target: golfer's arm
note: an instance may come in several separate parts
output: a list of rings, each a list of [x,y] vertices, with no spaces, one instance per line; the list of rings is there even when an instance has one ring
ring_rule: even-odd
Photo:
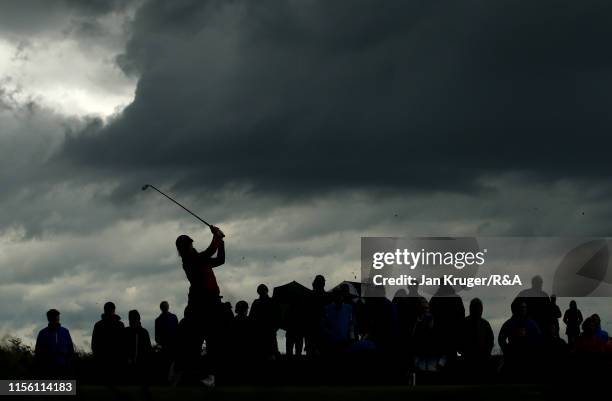
[[[224,264],[225,262],[225,253],[224,242],[222,239],[218,239],[219,243],[217,250],[217,255],[215,258],[211,258],[212,264],[211,264],[213,268]]]
[[[217,250],[219,246],[219,242],[223,241],[214,236],[208,248],[200,253],[200,256],[204,258],[208,258],[212,257]]]

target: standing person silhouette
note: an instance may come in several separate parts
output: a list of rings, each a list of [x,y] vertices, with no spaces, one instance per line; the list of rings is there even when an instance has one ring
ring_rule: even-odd
[[[160,306],[161,313],[155,320],[155,341],[162,349],[162,351],[169,354],[176,341],[175,340],[178,329],[178,320],[177,316],[169,311],[170,307],[168,301],[161,301]]]
[[[578,308],[575,300],[571,300],[569,305],[569,309],[564,312],[563,321],[566,325],[566,334],[568,338],[568,344],[573,345],[577,339],[580,333],[580,327],[583,321],[583,317],[581,312]]]
[[[250,357],[253,352],[253,323],[251,319],[248,315],[249,306],[247,302],[242,300],[237,302],[235,308],[236,314],[233,321],[231,338],[233,342],[232,348],[235,356],[240,362],[250,361]]]
[[[140,313],[136,310],[129,310],[128,315],[129,325],[123,329],[123,346],[124,356],[126,364],[125,377],[130,384],[138,384],[144,400],[152,400],[149,388],[149,378],[152,359],[152,347],[149,333],[146,329],[142,327]]]
[[[537,371],[537,364],[541,347],[542,336],[538,324],[529,316],[527,303],[522,299],[515,299],[511,305],[512,317],[503,324],[498,335],[498,342],[503,353],[504,363],[503,369],[507,374],[516,375],[521,378],[528,378]]]
[[[270,297],[268,287],[264,284],[260,284],[257,288],[258,298],[253,301],[250,309],[249,318],[253,321],[255,348],[260,360],[276,360],[279,353],[277,339],[277,331],[279,327],[279,309],[274,299]]]
[[[531,288],[523,290],[518,294],[514,301],[518,306],[522,302],[526,303],[527,312],[530,319],[536,322],[540,331],[543,332],[543,328],[545,328],[550,320],[551,302],[549,295],[543,290],[543,278],[537,275],[531,279]]]
[[[53,379],[66,378],[71,375],[72,364],[75,354],[73,343],[68,329],[60,325],[60,312],[55,309],[50,309],[47,313],[48,326],[42,329],[38,334],[35,346],[35,356],[38,367],[43,379]]]
[[[139,380],[144,380],[148,369],[152,352],[152,347],[148,331],[142,327],[140,313],[136,310],[130,310],[128,314],[129,326],[123,329],[124,335],[123,341],[124,341],[123,347],[128,367],[128,373]]]
[[[440,365],[443,366],[448,362],[453,363],[456,358],[459,345],[456,333],[460,327],[465,317],[465,309],[462,298],[458,295],[453,287],[449,285],[440,285],[437,291],[429,302],[430,307],[434,320],[434,333],[441,358]]]
[[[552,322],[557,328],[557,331],[559,328],[559,319],[563,316],[560,309],[556,302],[557,298],[555,294],[551,294],[550,298],[549,309],[548,317],[549,321],[548,323]],[[547,324],[545,332],[549,332],[551,330],[549,325]]]
[[[216,346],[219,337],[217,323],[222,313],[222,307],[219,287],[213,269],[224,264],[225,260],[224,234],[220,229],[214,226],[210,226],[213,238],[208,248],[200,253],[193,246],[193,241],[188,235],[180,235],[176,240],[177,251],[182,260],[182,266],[190,284],[187,307],[191,313],[185,319],[190,318],[194,320],[188,325],[198,332],[193,334],[198,338],[200,346],[206,339],[206,347],[210,365],[214,366],[216,355]],[[211,372],[203,382],[208,386],[214,386],[214,376]]]
[[[482,374],[486,373],[490,367],[490,358],[492,349],[494,345],[494,335],[491,327],[488,321],[482,318],[483,312],[483,302],[478,298],[473,298],[470,303],[469,308],[470,314],[462,321],[459,337],[460,352],[465,362],[465,366],[471,373]],[[481,378],[476,377],[477,381]]]
[[[179,323],[176,315],[170,312],[170,304],[166,301],[161,301],[160,306],[161,313],[155,320],[155,330],[154,334],[157,345],[161,348],[160,357],[160,363],[163,364],[164,370],[169,371],[176,358],[176,349]]]
[[[321,325],[325,306],[331,301],[331,297],[329,293],[325,291],[325,286],[326,282],[324,276],[319,274],[313,279],[312,286],[313,291],[306,301],[305,332],[305,351],[308,356],[315,357],[321,355],[322,339],[322,327]]]
[[[94,326],[92,337],[91,346],[93,354],[98,370],[99,375],[109,381],[114,381],[118,378],[123,356],[120,344],[123,336],[124,326],[120,316],[115,313],[116,307],[114,303],[109,301],[104,304],[104,313],[101,315],[101,319]]]

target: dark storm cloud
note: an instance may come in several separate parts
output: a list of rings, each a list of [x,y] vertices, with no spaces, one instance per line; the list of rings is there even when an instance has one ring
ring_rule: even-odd
[[[61,156],[87,167],[119,171],[157,171],[173,176],[178,187],[217,186],[230,183],[278,193],[381,187],[474,191],[483,175],[510,172],[524,173],[536,179],[600,178],[610,173],[608,128],[610,124],[611,57],[604,49],[612,37],[611,4],[596,2],[384,2],[362,1],[346,3],[319,1],[297,2],[149,2],[138,11],[126,53],[118,59],[124,70],[140,76],[135,100],[116,121],[93,135],[70,137]]]
[[[1,0],[0,5],[0,33],[12,37],[26,37],[33,34],[38,34],[52,31],[67,20],[84,21],[97,18],[112,12],[122,11],[137,1],[127,0],[96,0],[90,1],[68,0]]]

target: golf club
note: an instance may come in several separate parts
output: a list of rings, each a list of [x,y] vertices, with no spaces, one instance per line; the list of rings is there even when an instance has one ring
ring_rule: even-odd
[[[149,184],[147,184],[142,187],[143,192],[149,188],[153,189],[173,202],[189,213],[196,218],[209,227],[211,227],[211,225],[207,222],[188,209],[178,202],[154,186]]]

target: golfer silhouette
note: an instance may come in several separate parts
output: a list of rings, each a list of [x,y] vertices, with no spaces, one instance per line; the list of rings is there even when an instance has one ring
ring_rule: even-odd
[[[225,260],[224,234],[220,229],[214,226],[210,226],[213,238],[208,248],[200,253],[193,246],[193,241],[188,235],[180,235],[176,240],[176,246],[182,261],[182,265],[190,285],[188,296],[188,303],[187,308],[191,312],[184,318],[194,320],[187,325],[197,332],[192,333],[200,345],[199,350],[205,339],[209,365],[209,376],[206,381],[214,381],[213,371],[217,354],[216,346],[219,336],[217,322],[221,314],[220,290],[213,269],[224,264]]]

